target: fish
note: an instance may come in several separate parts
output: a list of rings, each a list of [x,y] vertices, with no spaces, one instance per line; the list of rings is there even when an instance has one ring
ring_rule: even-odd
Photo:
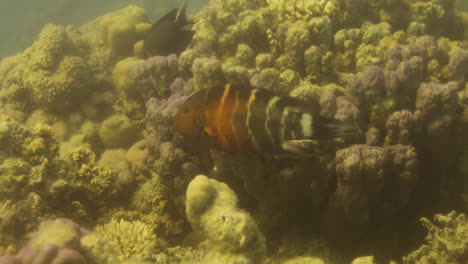
[[[189,96],[180,106],[174,118],[173,129],[192,142],[197,142],[208,148],[218,149],[228,152],[241,152],[250,151],[259,153],[282,154],[306,154],[312,140],[324,140],[353,135],[355,127],[350,123],[319,115],[320,107],[318,103],[306,102],[297,98],[276,95],[272,92],[266,89],[236,86],[226,84],[200,90]]]
[[[144,49],[148,57],[155,56],[167,56],[171,54],[175,54],[178,55],[186,49],[193,37],[194,32],[191,28],[192,22],[187,19],[186,12],[188,1],[186,1],[183,7],[180,11],[176,7],[163,16],[156,22],[152,26],[148,33],[146,35],[143,42]]]

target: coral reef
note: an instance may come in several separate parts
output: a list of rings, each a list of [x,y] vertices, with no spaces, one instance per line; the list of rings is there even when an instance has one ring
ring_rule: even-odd
[[[81,249],[80,238],[89,233],[89,231],[79,227],[76,223],[67,219],[55,219],[57,220],[43,222],[40,227],[39,230],[34,233],[26,246],[21,249],[16,256],[11,255],[7,255],[0,258],[1,263],[9,264],[36,263],[40,264],[55,263],[70,263],[85,264],[86,260],[80,252]]]
[[[468,260],[468,252],[467,248],[468,238],[468,222],[466,219],[464,214],[458,214],[455,212],[451,212],[450,214],[444,215],[439,214],[434,217],[434,222],[433,222],[426,218],[422,218],[421,221],[422,225],[427,229],[428,233],[426,237],[426,243],[418,249],[403,258],[403,262],[408,264],[413,263],[466,263]]]
[[[213,0],[195,17],[194,37],[187,50],[178,55],[145,57],[141,41],[151,25],[144,10],[133,5],[105,15],[81,26],[46,25],[30,48],[0,62],[0,249],[0,263],[22,263],[24,257],[42,264],[53,258],[58,263],[218,263],[388,263],[394,260],[406,263],[423,263],[435,260],[445,263],[466,263],[466,220],[462,214],[438,215],[434,224],[426,219],[435,214],[454,210],[464,212],[468,207],[468,158],[466,133],[468,125],[468,21],[466,12],[454,12],[452,0],[405,0],[383,1],[333,0]],[[173,133],[172,121],[181,104],[196,91],[224,83],[270,90],[276,94],[319,104],[321,114],[356,126],[356,133],[348,138],[304,142],[314,155],[308,156],[221,152]],[[425,246],[407,255],[423,243],[424,233],[417,225],[420,217],[429,232]],[[77,225],[64,216],[94,231],[90,235]],[[27,242],[41,221],[48,220]]]
[[[102,226],[95,227],[95,231],[98,236],[102,237],[105,241],[109,241],[110,245],[116,252],[119,260],[123,261],[132,258],[142,261],[149,259],[152,255],[157,253],[158,240],[152,232],[151,227],[139,221],[132,222],[128,222],[124,220],[117,221],[112,219],[110,222]]]
[[[173,54],[166,57],[158,56],[152,57],[145,61],[134,64],[130,70],[130,77],[135,83],[135,87],[134,92],[137,92],[140,97],[141,97],[145,103],[150,97],[160,98],[169,96],[171,82],[177,77],[178,71],[178,63],[177,56]]]
[[[62,26],[50,24],[45,26],[34,44],[17,57],[15,66],[10,68],[3,79],[3,90],[9,98],[20,98],[30,104],[50,110],[55,111],[69,111],[74,107],[85,99],[91,92],[91,88],[99,83],[98,82],[91,71],[92,66],[81,56],[81,44],[73,39],[72,33]],[[25,110],[25,106],[16,106],[21,110]],[[74,101],[69,99],[74,97]]]
[[[188,185],[186,197],[186,211],[188,219],[195,229],[203,231],[208,237],[206,246],[209,248],[209,252],[202,263],[258,263],[263,260],[265,253],[265,241],[263,236],[258,229],[253,219],[245,212],[236,208],[238,200],[235,194],[227,185],[208,178],[203,175],[198,175]]]
[[[144,9],[134,6],[130,6],[115,13],[108,14],[102,17],[99,22],[99,35],[100,39],[110,50],[113,55],[118,56],[131,56],[133,53],[133,48],[135,43],[143,38],[145,33],[149,30],[150,26],[148,17]]]

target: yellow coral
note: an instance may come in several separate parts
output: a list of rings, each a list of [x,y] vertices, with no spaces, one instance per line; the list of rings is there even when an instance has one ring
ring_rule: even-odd
[[[127,116],[123,115],[114,115],[104,121],[101,127],[99,132],[99,136],[104,144],[108,146],[117,147],[127,147],[138,140],[140,137],[140,131],[138,125],[135,121],[130,120]]]
[[[55,138],[53,128],[47,125],[39,124],[32,131],[33,136],[30,140],[25,142],[23,147],[24,155],[25,153],[33,164],[46,164],[57,156],[59,148],[58,140]]]
[[[272,13],[277,15],[279,23],[289,20],[309,20],[311,17],[316,16],[330,15],[336,12],[337,7],[335,5],[332,1],[318,1],[296,0],[266,0]]]
[[[149,20],[144,10],[135,6],[131,6],[114,13],[104,16],[99,23],[99,34],[100,38],[105,45],[110,48],[113,55],[120,56],[129,56],[132,54],[133,46],[137,41],[143,39],[147,31],[151,28],[151,24],[147,23]]]
[[[145,61],[134,57],[130,57],[124,59],[117,62],[114,68],[112,76],[115,85],[118,90],[128,93],[132,93],[134,89],[135,85],[135,81],[131,78],[130,74],[130,70],[132,66],[136,63]],[[142,51],[137,51],[137,53],[141,52]]]
[[[52,67],[58,63],[71,43],[63,26],[51,24],[47,24],[42,30],[37,41],[34,42],[33,45],[24,52],[24,57],[33,68],[33,70],[42,69],[46,69]]]
[[[78,235],[78,233],[75,227],[63,221],[57,220],[51,223],[43,223],[37,234],[31,242],[31,247],[36,250],[38,250],[48,244],[52,243],[60,247],[63,247]]]
[[[144,48],[144,41],[142,40],[137,42],[133,45],[133,56],[139,59],[143,59],[147,56],[146,55]]]
[[[148,225],[139,221],[128,222],[122,219],[119,221],[112,219],[109,223],[96,227],[95,231],[98,235],[106,240],[114,249],[118,253],[118,258],[122,261],[127,260],[131,258],[135,258],[143,260],[150,259],[152,255],[156,253],[157,245],[157,237],[152,231],[151,227]]]

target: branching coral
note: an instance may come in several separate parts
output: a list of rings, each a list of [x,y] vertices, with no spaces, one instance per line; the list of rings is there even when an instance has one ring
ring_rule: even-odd
[[[123,220],[118,221],[114,219],[104,225],[96,227],[95,231],[97,235],[104,238],[112,247],[118,255],[119,260],[123,261],[135,258],[141,261],[152,259],[150,258],[157,253],[158,244],[158,240],[156,236],[153,232],[150,226],[138,221],[130,222]]]
[[[178,60],[176,55],[173,54],[166,57],[158,56],[152,57],[145,61],[136,63],[130,68],[130,78],[134,80],[136,89],[138,92],[138,96],[145,102],[151,97],[163,98],[169,95],[171,82],[175,79],[178,73]]]
[[[47,208],[45,202],[35,193],[30,193],[25,199],[20,202],[16,202],[15,200],[3,200],[0,204],[0,240],[2,246],[15,245],[19,242],[24,235],[25,230],[30,230],[32,224],[34,226],[38,224],[39,218]]]
[[[468,259],[468,253],[467,249],[468,239],[468,222],[466,219],[464,214],[458,214],[455,212],[451,212],[450,214],[444,215],[439,214],[434,217],[434,222],[424,217],[421,220],[422,225],[427,229],[428,233],[426,237],[426,243],[418,249],[403,258],[404,263],[410,264],[435,263],[448,263],[446,264],[465,263]]]

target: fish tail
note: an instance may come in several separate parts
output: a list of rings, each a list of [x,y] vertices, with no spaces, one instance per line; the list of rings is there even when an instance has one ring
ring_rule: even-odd
[[[314,135],[314,139],[320,140],[325,139],[330,139],[342,137],[347,137],[357,134],[357,127],[350,122],[342,121],[332,118],[321,116],[319,116],[317,122],[314,122],[314,129],[313,127]]]

